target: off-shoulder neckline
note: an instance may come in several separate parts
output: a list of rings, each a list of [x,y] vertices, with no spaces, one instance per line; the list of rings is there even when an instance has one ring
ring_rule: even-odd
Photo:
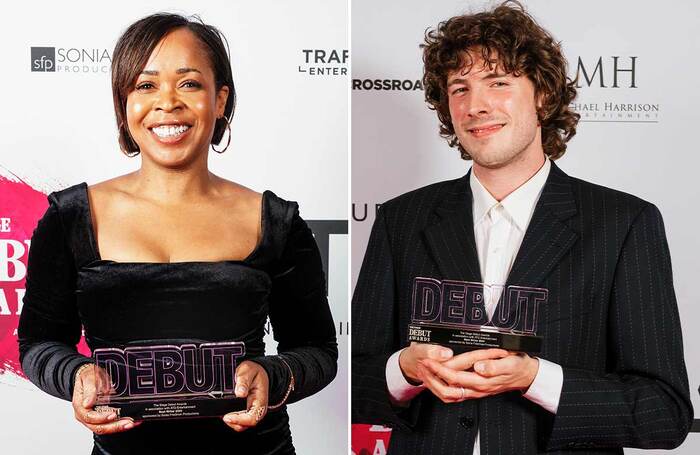
[[[164,262],[134,261],[116,261],[102,258],[99,249],[93,223],[93,214],[88,191],[88,186],[86,182],[83,182],[79,185],[82,189],[81,193],[85,206],[86,228],[88,240],[95,260],[91,261],[91,266],[97,263],[114,265],[145,266],[149,265],[158,266],[192,265],[223,264],[249,264],[259,253],[265,243],[266,237],[269,230],[267,216],[266,217],[269,195],[272,194],[270,190],[263,191],[261,201],[261,233],[260,238],[254,249],[244,259],[232,259],[212,261],[186,261]]]

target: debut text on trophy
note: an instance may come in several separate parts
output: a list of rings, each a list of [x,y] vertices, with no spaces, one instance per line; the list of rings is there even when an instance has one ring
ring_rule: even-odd
[[[113,348],[96,349],[93,354],[97,370],[97,405],[109,407],[105,411],[119,410],[120,416],[134,416],[145,419],[152,418],[200,417],[220,414],[225,406],[231,406],[235,400],[235,372],[238,358],[245,354],[245,345],[241,342],[219,342],[196,344],[143,346],[134,346],[123,349]]]
[[[505,288],[501,286],[489,286],[482,283],[451,280],[439,280],[432,278],[416,277],[413,283],[411,324],[409,326],[409,341],[445,344],[464,350],[494,347],[531,352],[539,352],[542,339],[537,337],[537,320],[539,305],[548,299],[548,289],[511,285]],[[491,316],[487,313],[486,304],[494,293],[500,297]]]

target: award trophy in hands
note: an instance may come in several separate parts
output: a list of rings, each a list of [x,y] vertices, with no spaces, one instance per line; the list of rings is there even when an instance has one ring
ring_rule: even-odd
[[[418,277],[413,282],[412,310],[411,321],[409,325],[408,341],[439,344],[450,348],[457,353],[478,349],[501,348],[510,351],[537,353],[541,350],[542,338],[537,336],[537,320],[539,304],[547,301],[548,289],[510,285],[506,286],[489,286],[481,283]],[[486,305],[497,297],[500,292],[495,309],[490,317]]]
[[[169,344],[150,346],[129,346],[124,349],[110,348],[96,349],[93,353],[96,366],[97,412],[115,412],[118,417],[131,417],[135,420],[144,420],[222,416],[233,411],[246,410],[246,399],[236,398],[234,393],[237,359],[245,354],[244,342],[215,342],[196,344]]]

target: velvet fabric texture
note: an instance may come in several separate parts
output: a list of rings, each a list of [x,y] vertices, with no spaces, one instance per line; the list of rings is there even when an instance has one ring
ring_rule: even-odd
[[[282,401],[291,380],[289,370],[280,357],[284,358],[294,374],[295,389],[286,402],[291,403],[319,391],[334,378],[337,366],[337,346],[334,325],[326,297],[326,288],[320,255],[311,231],[299,215],[297,203],[285,201],[269,191],[263,193],[262,240],[246,259],[211,262],[143,263],[114,262],[100,257],[93,228],[86,183],[49,194],[49,206],[34,232],[29,253],[25,295],[18,333],[21,363],[27,377],[42,390],[61,399],[71,400],[76,369],[91,360],[75,350],[83,327],[89,348],[117,347],[122,348],[133,344],[170,342],[243,341],[246,345],[246,359],[260,363],[270,378],[270,405]],[[202,453],[263,454],[294,453],[285,406],[268,414],[257,426],[242,433],[236,433],[217,418],[147,422],[127,432],[111,435],[95,435],[94,453],[114,454],[131,453]],[[278,344],[278,355],[266,356],[263,338],[268,315]]]

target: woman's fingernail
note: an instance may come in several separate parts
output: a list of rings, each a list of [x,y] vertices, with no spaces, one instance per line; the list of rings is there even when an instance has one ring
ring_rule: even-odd
[[[237,386],[235,391],[236,395],[240,395],[244,394],[246,390],[245,387],[241,386]]]
[[[127,422],[123,427],[123,428],[128,430],[129,429],[133,428],[134,426],[133,422]]]
[[[111,413],[110,415],[109,413],[108,420],[110,420],[111,421],[116,419],[116,413]]]
[[[440,354],[442,359],[447,359],[451,357],[452,357],[452,351],[447,349],[443,350],[442,350]]]
[[[477,362],[474,366],[475,371],[479,372],[480,373],[484,372],[485,368],[485,366],[483,363],[479,362]]]

